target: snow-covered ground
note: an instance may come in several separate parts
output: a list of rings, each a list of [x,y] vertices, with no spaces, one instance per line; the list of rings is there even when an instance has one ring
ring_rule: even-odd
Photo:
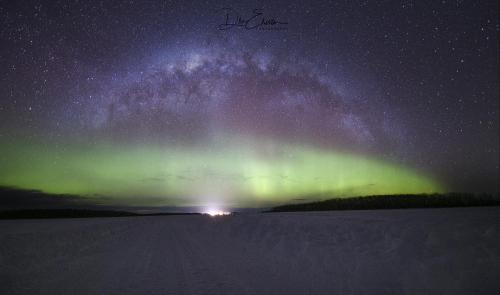
[[[500,294],[500,208],[458,208],[454,209],[430,209],[256,214],[217,217],[199,216],[174,216],[0,221],[0,294],[294,294]]]

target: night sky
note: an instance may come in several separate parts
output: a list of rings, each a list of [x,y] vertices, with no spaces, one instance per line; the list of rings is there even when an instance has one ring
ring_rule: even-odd
[[[40,190],[47,193],[79,195],[96,203],[165,206],[250,207],[305,200],[376,194],[449,192],[453,191],[498,193],[499,168],[498,1],[277,1],[249,2],[163,1],[3,1],[0,5],[0,186]]]

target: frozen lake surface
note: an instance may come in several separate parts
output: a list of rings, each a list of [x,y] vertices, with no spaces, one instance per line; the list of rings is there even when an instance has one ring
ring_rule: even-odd
[[[0,294],[253,294],[500,294],[500,207],[479,208],[427,209],[250,214],[212,218],[207,216],[173,216],[0,221]]]

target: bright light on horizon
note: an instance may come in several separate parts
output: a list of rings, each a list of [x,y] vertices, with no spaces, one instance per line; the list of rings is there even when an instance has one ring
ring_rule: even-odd
[[[210,209],[202,213],[205,214],[207,214],[213,217],[214,216],[222,216],[229,215],[232,213],[228,211],[224,211],[216,209]]]

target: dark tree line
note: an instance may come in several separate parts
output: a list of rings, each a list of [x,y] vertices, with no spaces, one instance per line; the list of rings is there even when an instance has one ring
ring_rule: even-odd
[[[403,195],[380,195],[360,197],[342,198],[331,199],[322,201],[307,203],[283,205],[272,208],[269,212],[304,211],[348,210],[390,209],[417,208],[461,207],[482,206],[500,206],[500,198],[497,196],[482,194],[477,195],[464,193],[450,193],[446,194],[425,194],[413,195],[409,194]]]

